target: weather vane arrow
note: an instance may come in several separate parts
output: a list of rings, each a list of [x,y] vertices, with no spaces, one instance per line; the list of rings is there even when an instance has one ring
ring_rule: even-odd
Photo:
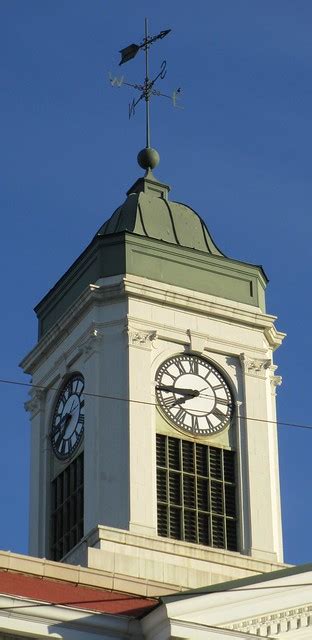
[[[157,40],[163,38],[171,32],[171,29],[161,31],[158,35],[150,37],[147,36],[147,29],[146,29],[144,41],[141,45],[134,44],[134,43],[120,50],[121,58],[119,65],[123,64],[134,58],[140,49],[144,49],[149,46]],[[147,26],[147,18],[145,23]]]
[[[174,107],[178,107],[177,103],[181,90],[179,87],[170,95],[164,94],[157,90],[154,86],[157,80],[166,78],[167,64],[165,59],[161,64],[159,73],[152,79],[149,76],[149,50],[152,44],[168,35],[172,29],[163,30],[158,34],[154,36],[149,36],[148,31],[148,21],[146,17],[145,22],[145,36],[141,44],[137,44],[133,43],[120,50],[121,58],[119,66],[128,62],[134,58],[141,49],[145,52],[145,79],[143,83],[131,83],[124,80],[124,76],[114,78],[110,72],[109,77],[110,82],[113,87],[120,87],[125,84],[137,90],[141,93],[137,99],[133,99],[129,106],[129,118],[135,114],[136,107],[141,100],[145,99],[146,111],[146,149],[153,151],[150,146],[150,102],[151,96],[160,96],[168,98],[172,101]],[[158,153],[154,150],[157,155],[158,160],[154,166],[158,164],[159,158]]]

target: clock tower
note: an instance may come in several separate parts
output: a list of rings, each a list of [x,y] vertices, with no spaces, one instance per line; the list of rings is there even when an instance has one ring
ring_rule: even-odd
[[[101,570],[103,575],[121,575],[140,592],[147,581],[160,588],[191,588],[268,571],[280,567],[283,560],[275,399],[276,387],[281,382],[271,356],[285,335],[275,329],[275,317],[265,312],[266,276],[262,268],[226,257],[216,246],[202,218],[189,206],[169,200],[169,187],[153,176],[155,155],[147,148],[139,158],[146,171],[129,190],[125,200],[100,228],[90,244],[35,309],[39,324],[39,342],[21,363],[24,371],[32,376],[33,386],[27,406],[32,419],[31,470],[30,554]]]

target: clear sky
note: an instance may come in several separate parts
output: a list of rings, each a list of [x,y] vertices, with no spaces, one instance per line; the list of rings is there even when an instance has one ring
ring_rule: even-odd
[[[268,290],[268,312],[279,316],[278,328],[289,335],[275,357],[284,384],[278,390],[278,416],[282,422],[312,425],[311,404],[311,369],[312,347],[311,316],[311,219],[312,78],[312,2],[287,0],[156,0],[118,0],[0,0],[0,276],[2,306],[0,340],[0,379],[27,381],[17,364],[36,342],[36,320],[32,309],[81,252],[104,221],[123,200],[126,190],[142,172],[136,164],[136,154],[144,145],[143,104],[138,107],[135,117],[128,122],[128,103],[136,95],[129,87],[111,88],[107,73],[120,74],[118,49],[142,38],[145,14],[149,17],[152,33],[172,27],[172,33],[152,50],[151,71],[156,74],[163,59],[167,60],[168,72],[160,87],[165,93],[181,86],[183,109],[174,109],[167,99],[155,98],[152,104],[152,143],[162,156],[156,175],[172,186],[171,198],[188,203],[204,218],[218,246],[230,257],[262,265],[270,279]],[[0,503],[1,507],[0,548],[27,553],[29,446],[30,428],[22,405],[27,398],[27,389],[0,382],[1,421],[0,426]],[[312,430],[280,426],[280,457],[286,562],[293,563],[312,562],[311,460]],[[144,79],[141,55],[121,69],[130,82]]]

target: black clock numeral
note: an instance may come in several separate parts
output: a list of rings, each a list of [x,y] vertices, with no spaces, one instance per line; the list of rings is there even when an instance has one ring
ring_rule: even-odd
[[[222,398],[216,397],[216,403],[222,405],[228,406],[229,404],[229,402],[227,398]]]
[[[211,430],[212,428],[213,430],[213,425],[210,420],[209,418],[210,417],[206,415],[205,418],[207,423],[208,429],[210,432]]]
[[[215,386],[212,385],[212,389],[215,391],[219,390],[220,389],[224,389],[224,385],[220,384],[219,384]]]
[[[165,376],[168,376],[171,380],[173,382],[175,381],[176,377],[174,374],[170,373],[169,369],[167,369],[163,371],[160,379],[159,380],[158,384],[166,386],[163,380],[164,375]]]
[[[66,450],[66,446],[67,442],[64,440],[62,440],[61,445],[62,446],[58,449],[63,456]]]
[[[226,414],[225,414],[222,412],[216,407],[212,412],[215,417],[220,420],[221,423],[226,417]]]
[[[190,369],[190,373],[195,374],[193,375],[198,375],[199,371],[199,364],[197,360],[190,359],[189,361]]]
[[[79,415],[78,423],[82,424],[83,426],[84,424],[84,415],[82,414]]]
[[[168,409],[172,407],[176,402],[176,400],[174,396],[172,395],[168,396],[170,397],[162,398],[162,402],[164,406]]]
[[[82,381],[83,380],[78,380],[77,383],[77,388],[76,392],[78,396],[82,396],[81,395],[84,389],[84,385]]]
[[[83,408],[85,403],[84,399],[82,399],[80,403],[80,408],[82,409]]]
[[[70,439],[69,440],[69,450],[71,451],[73,448],[77,440],[77,437],[76,430],[72,435]]]
[[[63,435],[62,431],[57,431],[54,436],[55,440],[55,446],[58,450],[63,439]]]
[[[181,360],[177,360],[176,359],[175,364],[178,369],[180,374],[183,375],[186,373],[183,362]]]
[[[199,421],[198,416],[192,415],[192,430],[195,431],[199,431]]]
[[[178,412],[175,415],[175,419],[179,421],[184,421],[186,415],[186,411],[184,409],[180,408],[179,408]]]

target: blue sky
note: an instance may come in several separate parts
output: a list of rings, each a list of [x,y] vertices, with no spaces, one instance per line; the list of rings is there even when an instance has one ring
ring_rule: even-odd
[[[168,72],[160,87],[166,93],[181,85],[183,109],[174,109],[166,99],[155,98],[152,104],[152,143],[162,156],[156,175],[172,186],[171,198],[188,203],[204,218],[218,246],[230,257],[263,265],[270,279],[268,290],[268,312],[279,316],[278,328],[289,335],[275,357],[284,385],[278,389],[278,413],[280,421],[311,425],[311,361],[312,353],[311,310],[311,201],[312,97],[311,86],[312,42],[311,37],[312,3],[287,0],[198,0],[189,3],[173,0],[167,2],[87,0],[0,0],[0,202],[1,210],[0,265],[2,306],[0,340],[0,379],[27,381],[17,364],[36,342],[36,320],[32,309],[89,242],[96,231],[123,199],[125,192],[141,173],[136,163],[136,154],[144,145],[143,109],[138,107],[135,118],[128,120],[128,103],[134,95],[130,88],[112,89],[108,81],[108,72],[120,74],[118,49],[141,39],[145,14],[149,17],[152,33],[171,27],[173,32],[152,50],[151,71],[157,74],[161,60],[167,59]],[[29,468],[29,423],[23,406],[28,390],[0,382],[2,417],[0,425],[0,502],[3,514],[0,531],[0,548],[25,553],[27,549],[28,478]],[[285,560],[291,563],[312,562],[310,539],[312,520],[310,504],[312,430],[280,426],[280,458],[284,522]],[[142,57],[138,57],[122,69],[129,81],[139,82],[143,77]]]

